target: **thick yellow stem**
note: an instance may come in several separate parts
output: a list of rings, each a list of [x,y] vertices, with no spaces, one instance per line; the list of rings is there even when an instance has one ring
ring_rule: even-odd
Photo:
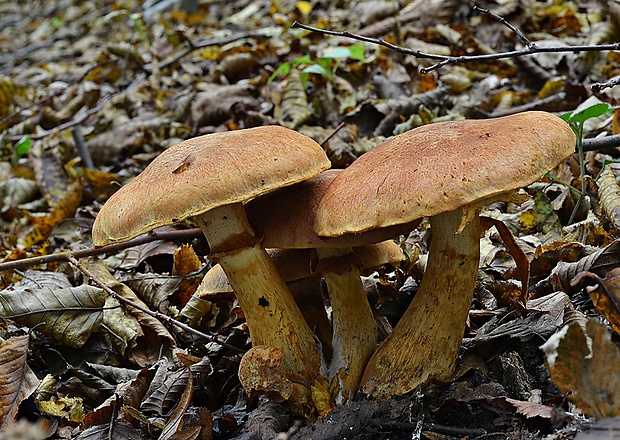
[[[282,371],[291,381],[311,385],[318,374],[321,366],[321,356],[314,335],[306,323],[289,290],[265,250],[261,248],[253,230],[248,224],[242,204],[234,204],[215,209],[201,215],[197,220],[237,296],[239,303],[245,314],[253,345],[267,345],[283,350]]]
[[[372,357],[364,373],[361,386],[364,393],[381,398],[408,393],[429,379],[441,380],[448,379],[454,370],[459,353],[467,317],[473,295],[479,262],[479,246],[480,224],[477,214],[458,232],[465,210],[458,210],[431,218],[432,241],[426,271],[419,289],[413,301],[393,331]]]

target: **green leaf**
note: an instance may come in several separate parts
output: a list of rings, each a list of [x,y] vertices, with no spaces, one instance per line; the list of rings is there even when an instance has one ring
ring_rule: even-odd
[[[285,76],[290,72],[291,67],[291,63],[289,62],[285,62],[278,67],[267,80],[267,84],[271,83],[273,80],[281,74]]]
[[[16,165],[18,163],[19,159],[26,155],[29,151],[31,147],[31,139],[29,135],[25,135],[15,144],[14,148],[14,152],[13,156],[11,160],[12,165]]]
[[[310,57],[306,56],[302,56],[297,58],[292,62],[292,66],[295,67],[299,66],[301,64],[312,64],[314,63],[312,59]]]
[[[350,57],[354,60],[360,61],[364,59],[365,55],[365,48],[363,44],[356,44],[348,47],[351,53]]]
[[[302,73],[312,73],[319,74],[331,79],[332,75],[330,71],[324,67],[318,64],[312,64],[302,70]]]
[[[583,123],[589,119],[601,116],[610,111],[614,109],[606,103],[598,103],[576,113],[568,113],[561,116],[566,122],[571,123],[576,123],[578,124]]]
[[[339,59],[346,58],[350,58],[352,57],[352,53],[349,47],[336,47],[330,49],[326,51],[322,57],[322,58]]]

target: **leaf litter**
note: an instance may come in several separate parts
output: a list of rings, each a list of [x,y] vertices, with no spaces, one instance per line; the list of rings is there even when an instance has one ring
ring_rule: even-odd
[[[445,56],[486,55],[522,48],[515,33],[488,14],[475,13],[462,2],[447,0],[392,2],[227,2],[41,1],[24,6],[11,2],[0,5],[0,228],[1,263],[90,247],[90,226],[102,203],[167,147],[195,135],[270,124],[292,127],[322,143],[335,168],[344,167],[389,136],[426,124],[446,120],[487,117],[531,109],[572,114],[586,138],[618,134],[617,89],[589,86],[619,76],[617,51],[545,52],[531,56],[450,64],[423,74],[436,61],[292,28],[293,21],[380,38],[421,52]],[[0,354],[3,368],[1,424],[7,434],[24,429],[58,438],[170,438],[293,438],[488,438],[603,438],[596,432],[618,436],[618,301],[618,187],[617,148],[604,148],[571,157],[550,176],[527,188],[531,201],[494,204],[483,213],[509,228],[515,240],[506,242],[507,232],[490,228],[482,239],[483,257],[457,372],[450,383],[430,384],[410,395],[385,401],[357,398],[302,428],[284,406],[245,396],[237,377],[241,354],[133,309],[92,285],[66,260],[40,262],[28,269],[2,270]],[[145,244],[83,263],[118,294],[174,318],[188,320],[181,313],[210,263],[207,244],[200,238],[172,238]],[[539,47],[612,43],[618,40],[620,9],[615,2],[524,2],[488,0],[478,3],[524,32]],[[386,267],[364,281],[385,333],[395,324],[418,289],[430,233],[425,223],[400,243],[411,260],[400,268]],[[242,311],[232,296],[222,296],[188,321],[191,325],[245,351],[251,347]],[[79,127],[86,148],[80,153],[72,130]],[[608,104],[600,115],[588,114],[589,107]]]

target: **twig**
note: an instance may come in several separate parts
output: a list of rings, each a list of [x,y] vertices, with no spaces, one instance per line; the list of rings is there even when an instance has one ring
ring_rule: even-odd
[[[96,248],[92,248],[70,252],[66,251],[54,254],[37,257],[27,258],[8,262],[0,263],[0,272],[11,270],[25,269],[37,265],[61,261],[67,261],[69,257],[80,258],[102,254],[116,252],[131,247],[136,246],[157,240],[190,239],[204,236],[199,228],[188,229],[171,231],[153,231],[126,242],[113,244]]]
[[[524,56],[538,53],[585,52],[589,51],[620,50],[620,43],[600,45],[560,46],[544,47],[540,47],[526,39],[527,43],[524,49],[496,53],[492,54],[474,55],[454,56],[431,54],[422,52],[418,50],[413,50],[390,43],[382,39],[373,38],[351,33],[352,32],[344,31],[339,32],[326,30],[306,25],[295,21],[292,26],[294,28],[300,28],[326,35],[343,37],[382,46],[397,52],[406,54],[419,58],[436,60],[440,61],[428,67],[420,69],[420,73],[428,73],[449,64],[456,64],[481,61],[487,61]],[[512,26],[507,24],[511,28],[517,29]],[[519,30],[517,36],[522,33]]]
[[[102,289],[111,296],[121,302],[170,325],[174,325],[201,338],[203,338],[239,353],[245,353],[245,350],[219,340],[216,336],[207,334],[193,328],[192,327],[159,312],[155,312],[140,305],[119,295],[112,289],[99,279],[79,262],[75,257],[68,255],[67,260]]]
[[[81,126],[76,126],[71,129],[71,133],[75,143],[76,149],[85,167],[89,169],[95,169],[94,163],[91,156],[90,152],[86,146],[80,127]]]
[[[373,38],[351,33],[347,31],[333,31],[321,29],[303,24],[295,20],[291,27],[294,28],[300,28],[311,31],[320,33],[326,35],[343,37],[378,45],[386,47],[392,50],[414,56],[418,58],[441,60],[445,60],[453,57],[441,55],[425,53],[418,50],[412,50],[388,42],[382,39]]]
[[[605,82],[601,82],[595,83],[591,85],[591,88],[593,92],[598,93],[608,88],[611,88],[617,85],[620,85],[620,76],[617,76]]]
[[[615,148],[620,147],[620,135],[612,135],[610,136],[584,139],[582,143],[583,151],[595,151],[611,149]]]
[[[346,125],[344,121],[343,121],[327,136],[320,142],[319,143],[320,146],[323,146],[334,136]]]
[[[488,15],[492,18],[508,28],[517,35],[518,38],[528,47],[532,47],[533,43],[522,33],[522,31],[511,24],[505,19],[497,14],[487,9],[483,9],[475,5],[472,7],[473,11],[477,11]]]

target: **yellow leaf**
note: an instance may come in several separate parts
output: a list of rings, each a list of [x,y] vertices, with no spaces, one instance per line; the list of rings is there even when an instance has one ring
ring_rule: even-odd
[[[37,404],[40,410],[48,415],[65,418],[73,422],[81,422],[84,418],[85,414],[82,399],[78,397],[74,398],[66,397],[62,397],[62,398],[45,401],[38,401]]]
[[[554,95],[564,90],[566,78],[562,76],[561,77],[557,77],[547,81],[542,88],[538,93],[538,98],[543,99],[550,96]]]
[[[519,221],[522,229],[528,231],[534,229],[536,226],[536,213],[532,210],[528,210],[519,215]]]
[[[312,10],[312,6],[311,2],[307,1],[297,1],[295,7],[304,15],[308,15]]]
[[[312,400],[317,410],[320,417],[325,416],[331,409],[331,398],[328,381],[324,377],[320,376],[315,380],[314,384],[311,388]]]

